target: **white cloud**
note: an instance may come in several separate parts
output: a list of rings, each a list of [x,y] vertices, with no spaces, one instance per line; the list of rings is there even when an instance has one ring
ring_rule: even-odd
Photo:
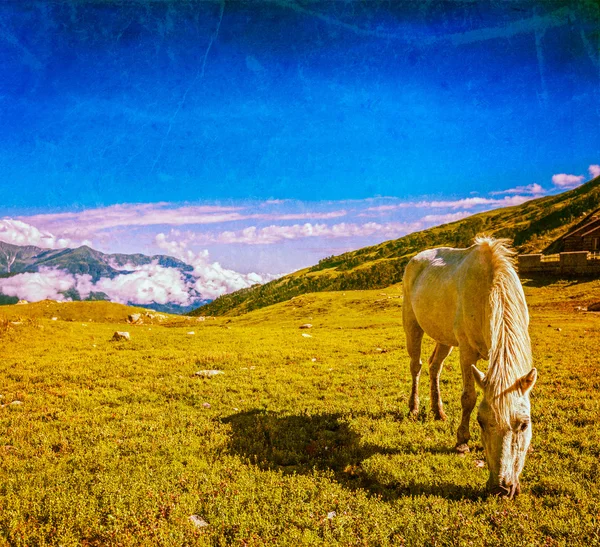
[[[121,274],[113,278],[101,278],[94,284],[90,275],[74,275],[64,270],[42,268],[37,272],[18,274],[8,278],[0,279],[0,290],[3,294],[33,301],[48,299],[65,301],[64,292],[75,288],[83,300],[93,292],[103,292],[112,301],[121,303],[152,304],[176,304],[184,306],[191,305],[201,299],[213,299],[224,294],[259,283],[264,283],[278,277],[273,275],[252,273],[245,274],[225,268],[217,262],[211,262],[207,251],[196,253],[188,249],[185,241],[170,240],[163,234],[157,234],[156,245],[194,267],[191,275],[185,274],[176,268],[166,268],[155,263],[139,266],[130,266],[131,273]],[[5,221],[5,234],[11,228],[11,241],[21,245],[37,243],[42,236],[46,245],[58,242],[51,234],[45,234],[26,224],[19,221]],[[173,230],[174,235],[180,232]]]
[[[141,265],[132,273],[119,275],[113,278],[101,278],[94,284],[90,275],[74,275],[64,270],[41,268],[38,272],[18,274],[12,277],[0,279],[0,290],[3,294],[33,301],[48,299],[62,301],[66,300],[64,292],[75,289],[83,300],[92,292],[104,292],[111,301],[126,304],[130,302],[138,304],[176,304],[184,306],[190,305],[201,298],[214,298],[206,294],[198,294],[197,289],[199,285],[197,280],[187,279],[181,271],[175,268],[168,268],[155,264]]]
[[[155,236],[155,242],[158,247],[166,251],[171,255],[177,258],[183,259],[181,257],[186,255],[187,242],[185,241],[175,242],[177,241],[168,240],[166,235],[164,233],[160,233]],[[179,237],[180,233],[178,230],[172,230],[171,234]]]
[[[282,242],[308,238],[335,239],[362,238],[376,236],[382,238],[389,238],[400,237],[407,234],[427,227],[456,221],[471,215],[467,210],[459,212],[427,215],[413,222],[393,222],[379,223],[375,222],[357,223],[341,223],[330,225],[322,223],[309,223],[289,225],[272,225],[260,228],[255,226],[251,226],[235,231],[226,231],[214,233],[197,233],[189,231],[184,234],[176,230],[171,230],[170,237],[177,236],[179,241],[174,241],[161,233],[156,236],[157,245],[190,264],[194,261],[193,253],[187,249],[188,244],[234,244],[257,245],[270,245]]]
[[[365,212],[358,215],[362,217],[373,216],[373,213],[388,213],[397,210],[415,208],[466,209],[472,209],[477,207],[481,207],[485,210],[497,207],[507,207],[521,204],[532,199],[534,196],[514,195],[501,198],[488,198],[476,197],[464,198],[456,200],[439,200],[411,202],[404,202],[396,204],[371,207],[367,208]]]
[[[559,188],[564,189],[569,189],[574,188],[582,184],[585,179],[585,175],[576,175],[561,173],[553,175],[552,180],[553,184]],[[591,180],[599,176],[600,176],[600,164],[592,164],[588,166],[588,170]]]
[[[91,292],[104,292],[111,301],[126,304],[130,302],[138,304],[176,304],[184,306],[190,305],[201,298],[213,298],[205,294],[199,295],[197,291],[198,281],[193,279],[186,279],[183,273],[175,268],[165,268],[155,263],[137,267],[137,270],[129,274],[122,274],[112,278],[102,278],[93,284],[90,275],[74,275],[64,270],[41,268],[38,272],[18,274],[8,278],[0,278],[0,291],[7,296],[13,296],[30,301],[49,299],[61,301],[67,300],[63,293],[72,289],[76,289],[82,299],[87,298]]]
[[[540,185],[536,183],[531,183],[533,184],[522,186],[517,186],[517,187],[505,190],[490,192],[490,195],[517,194],[543,195],[547,191]]]
[[[599,176],[600,176],[600,165],[598,164],[594,164],[589,166],[588,170],[591,178],[595,178]]]
[[[462,211],[462,212],[442,214],[436,215],[427,215],[421,218],[421,222],[426,223],[444,224],[457,221],[472,215],[472,212]]]
[[[128,262],[122,264],[118,263],[114,258],[109,258],[106,262],[108,266],[115,270],[120,271],[134,271],[140,267]]]
[[[279,242],[307,238],[335,239],[365,237],[376,235],[383,237],[397,237],[422,228],[427,224],[444,222],[448,222],[468,215],[470,213],[462,212],[448,215],[429,215],[416,222],[387,222],[382,224],[375,222],[368,222],[363,224],[343,223],[330,225],[326,224],[313,224],[309,223],[288,225],[273,225],[262,228],[251,226],[235,231],[228,231],[213,233],[201,233],[187,232],[181,241],[176,243],[167,240],[165,234],[159,234],[156,239],[157,244],[170,252],[174,252],[190,243],[203,244],[235,244],[258,245],[271,245]],[[191,264],[189,255],[178,255],[183,260]]]
[[[91,287],[86,287],[93,291],[106,293],[111,301],[127,304],[129,302],[140,304],[166,304],[171,303],[181,305],[189,305],[198,295],[191,291],[192,285],[186,281],[182,272],[174,268],[166,268],[156,264],[148,264],[137,268],[135,272],[128,274],[122,274],[112,278],[101,278]]]
[[[10,244],[23,246],[30,245],[43,248],[56,249],[65,248],[74,243],[70,239],[58,237],[46,230],[40,230],[34,226],[19,220],[7,218],[8,219],[0,219],[0,240]]]
[[[322,212],[294,213],[259,214],[254,214],[247,217],[248,219],[271,220],[305,220],[318,219],[322,220],[331,219],[342,217],[348,214],[346,210],[336,210],[338,211]]]
[[[76,285],[75,277],[67,272],[61,270],[51,269],[40,269],[40,272],[27,273],[23,273],[7,278],[0,279],[0,291],[7,296],[13,296],[30,301],[36,301],[48,299],[64,301],[65,297],[61,293],[67,291]]]
[[[244,274],[224,268],[217,262],[211,263],[202,261],[202,259],[196,259],[194,266],[194,274],[197,278],[195,285],[195,289],[206,298],[214,299],[225,294],[249,287],[257,283],[262,284],[279,276],[266,275],[262,275],[255,273]]]
[[[120,227],[168,225],[206,224],[242,220],[246,217],[238,212],[243,207],[203,205],[175,207],[171,204],[163,202],[140,204],[121,204],[75,212],[43,214],[24,217],[19,217],[23,220],[52,231],[70,236],[74,234],[85,234],[85,237],[91,237],[104,230]]]
[[[87,299],[91,292],[95,291],[95,287],[92,281],[91,275],[87,274],[81,275],[75,275],[75,283],[73,287],[78,293],[82,299]],[[71,275],[66,273],[68,272],[63,272],[65,275]]]
[[[403,235],[411,231],[422,227],[422,223],[418,222],[409,223],[391,222],[383,224],[372,222],[362,224],[350,223],[341,223],[332,225],[311,223],[288,225],[273,225],[261,228],[252,226],[236,231],[226,231],[218,233],[206,233],[200,234],[188,233],[187,241],[206,244],[207,243],[234,244],[267,245],[285,241],[315,237],[325,239],[331,239],[361,237],[367,237],[377,234],[383,237],[393,237]],[[173,247],[165,247],[173,251]]]
[[[192,205],[178,206],[165,202],[158,203],[132,204],[121,204],[75,212],[42,214],[18,218],[22,221],[40,226],[45,230],[61,234],[66,238],[85,238],[96,239],[107,230],[127,227],[203,225],[251,220],[289,220],[330,219],[348,215],[346,210],[306,212],[270,212],[252,213],[247,206]],[[277,205],[285,202],[264,202],[270,205]]]
[[[190,265],[194,268],[192,274],[195,278],[194,290],[206,299],[214,299],[224,294],[252,286],[257,283],[264,283],[279,277],[276,275],[251,273],[245,274],[222,267],[219,262],[211,262],[207,250],[196,253],[187,248],[190,238],[177,241],[169,240],[164,233],[159,233],[155,239],[157,246]],[[173,231],[170,235],[179,235],[179,231]]]
[[[552,176],[552,183],[556,186],[563,189],[574,188],[578,186],[583,182],[585,177],[582,175],[577,176],[569,174],[562,173],[560,174],[556,174]]]

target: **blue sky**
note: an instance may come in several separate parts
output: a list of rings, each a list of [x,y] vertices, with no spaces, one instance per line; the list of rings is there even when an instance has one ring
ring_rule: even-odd
[[[276,0],[268,2],[3,2],[0,6],[0,220],[0,240],[54,246],[89,244],[104,251],[198,253],[208,250],[211,258],[236,271],[276,274],[315,264],[321,257],[400,236],[410,231],[574,186],[591,177],[600,159],[600,56],[597,49],[600,9],[595,2],[348,2],[311,2]]]

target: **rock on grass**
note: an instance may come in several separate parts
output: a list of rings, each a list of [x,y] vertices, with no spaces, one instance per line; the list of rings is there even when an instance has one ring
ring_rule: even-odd
[[[203,528],[209,526],[209,524],[201,517],[197,515],[192,515],[188,518],[192,524],[198,528]]]
[[[195,376],[210,378],[217,375],[224,374],[224,372],[220,370],[201,370],[194,373]]]

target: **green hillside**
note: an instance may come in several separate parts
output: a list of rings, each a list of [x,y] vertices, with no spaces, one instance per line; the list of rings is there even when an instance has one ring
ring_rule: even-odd
[[[468,247],[478,233],[511,239],[519,252],[552,251],[551,243],[569,230],[600,205],[600,176],[579,187],[557,195],[539,198],[519,205],[476,214],[462,220],[410,234],[401,238],[321,260],[317,265],[280,278],[264,285],[258,285],[223,296],[191,313],[191,315],[236,315],[284,301],[296,296],[310,292],[371,289],[385,287],[401,281],[404,268],[410,258],[423,249],[441,246]]]

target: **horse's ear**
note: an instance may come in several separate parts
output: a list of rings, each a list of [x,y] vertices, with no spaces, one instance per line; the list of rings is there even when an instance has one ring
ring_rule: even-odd
[[[479,387],[483,390],[484,388],[484,373],[483,373],[474,365],[472,365],[472,370],[475,381]]]
[[[537,369],[533,367],[530,372],[525,375],[517,380],[517,385],[519,389],[525,396],[528,392],[532,389],[536,382],[537,378]]]

